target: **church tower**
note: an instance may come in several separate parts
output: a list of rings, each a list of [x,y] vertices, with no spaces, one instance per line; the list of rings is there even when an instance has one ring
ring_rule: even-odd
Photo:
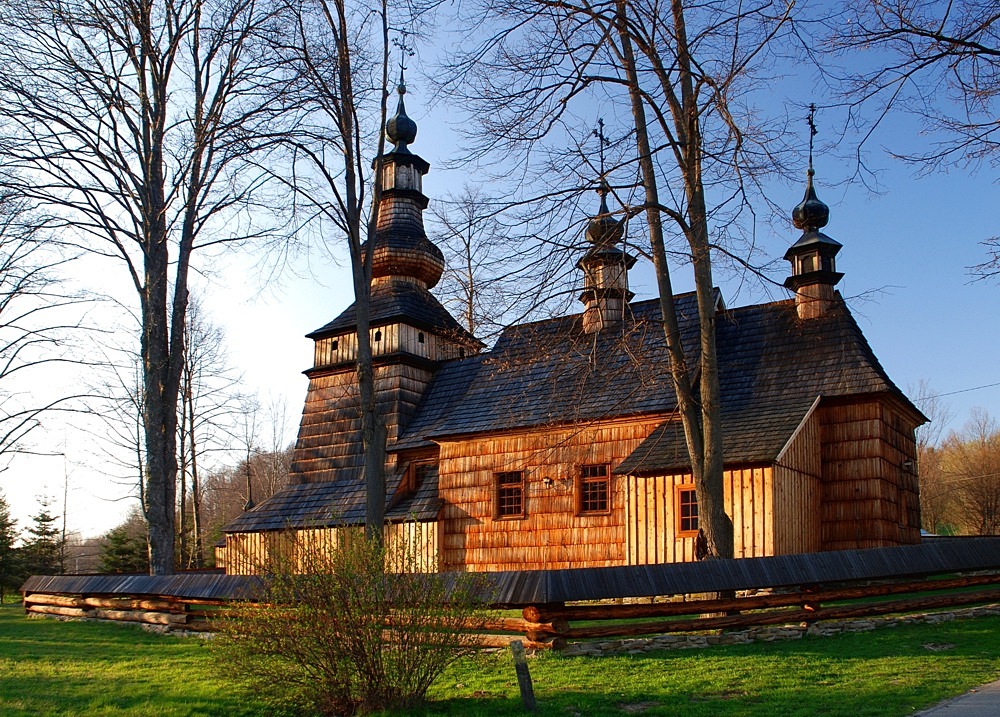
[[[608,207],[608,194],[611,190],[603,179],[597,193],[601,195],[601,207],[587,226],[587,240],[593,245],[576,265],[583,273],[583,291],[580,295],[580,300],[586,308],[583,312],[583,329],[585,333],[592,334],[621,322],[625,317],[625,307],[635,294],[628,290],[628,271],[635,263],[635,258],[617,247],[624,234],[622,223],[613,217]]]
[[[373,164],[381,172],[383,184],[372,251],[372,277],[370,301],[370,332],[378,405],[386,427],[389,448],[415,413],[440,362],[478,352],[485,346],[455,320],[429,291],[440,281],[445,261],[439,248],[427,238],[422,216],[429,200],[422,192],[422,180],[430,165],[409,149],[417,134],[417,124],[407,116],[404,101],[405,88],[401,75],[397,111],[386,123],[385,134],[394,147]],[[307,336],[315,341],[313,366],[305,373],[311,378],[291,472],[294,482],[340,481],[359,477],[363,460],[360,436],[360,413],[356,382],[357,328],[354,303],[332,321]]]

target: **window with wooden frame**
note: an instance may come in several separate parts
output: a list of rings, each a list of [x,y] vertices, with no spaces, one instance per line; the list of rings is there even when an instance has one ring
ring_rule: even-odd
[[[607,514],[610,510],[610,466],[606,464],[600,465],[582,465],[577,484],[577,513],[582,514]]]
[[[677,533],[678,537],[688,537],[697,535],[699,527],[697,495],[694,485],[682,485],[676,487],[676,499]]]
[[[406,490],[409,493],[415,493],[422,485],[430,473],[438,468],[438,464],[434,461],[423,461],[421,462],[415,462],[411,464],[406,479],[407,483]]]
[[[496,518],[523,518],[525,514],[525,488],[524,471],[508,471],[495,474]]]

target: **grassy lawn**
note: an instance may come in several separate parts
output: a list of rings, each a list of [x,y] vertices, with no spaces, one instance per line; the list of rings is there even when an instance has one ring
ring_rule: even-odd
[[[545,655],[529,660],[540,715],[740,715],[902,716],[1000,676],[1000,617],[932,625],[910,626],[859,634],[776,643],[598,658]],[[263,717],[272,714],[250,696],[236,694],[225,682],[225,668],[201,640],[154,636],[128,626],[26,619],[18,605],[0,608],[0,713],[6,717],[58,715],[102,715],[146,717],[200,715]],[[463,659],[431,690],[429,706],[414,715],[523,715],[509,652]]]

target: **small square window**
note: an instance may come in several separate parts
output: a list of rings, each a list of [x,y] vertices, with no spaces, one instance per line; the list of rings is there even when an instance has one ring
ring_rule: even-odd
[[[687,536],[696,535],[699,528],[697,495],[694,485],[683,485],[677,487],[676,493],[677,519],[677,530],[678,536]]]
[[[438,470],[438,464],[435,462],[422,462],[411,465],[408,477],[408,484],[406,487],[408,492],[416,492],[423,484],[429,475]]]
[[[610,467],[606,464],[601,465],[588,465],[582,466],[578,484],[578,513],[583,514],[607,514],[610,509]]]
[[[498,518],[515,518],[524,517],[525,511],[524,488],[525,490],[524,473],[520,471],[509,471],[496,474],[496,514]]]

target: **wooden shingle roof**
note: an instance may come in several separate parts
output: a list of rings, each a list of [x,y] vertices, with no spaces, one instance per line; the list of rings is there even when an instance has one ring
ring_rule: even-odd
[[[618,417],[669,412],[677,404],[665,362],[666,351],[657,300],[632,304],[632,317],[619,327],[594,334],[584,334],[581,314],[507,328],[491,352],[443,369],[431,386],[421,408],[397,446],[414,447],[431,438],[609,419]],[[693,293],[676,296],[687,356],[697,357],[697,310]]]
[[[468,345],[481,346],[481,342],[460,325],[428,290],[409,282],[401,281],[388,281],[372,287],[369,321],[372,327],[401,322],[441,334],[447,334]],[[353,303],[332,321],[306,336],[315,339],[356,329],[355,303]]]
[[[674,414],[676,406],[657,300],[632,304],[632,318],[620,329],[584,335],[579,314],[507,329],[490,353],[444,367],[431,385],[420,410],[395,448],[426,446],[431,439],[641,415]],[[798,319],[792,300],[721,311],[717,317],[717,342],[727,462],[762,462],[774,459],[818,397],[889,393],[920,415],[887,376],[847,308],[841,302],[826,316],[803,321]],[[679,420],[662,425],[629,459],[627,469],[680,467],[688,464]],[[676,296],[683,342],[690,366],[697,365],[698,325],[694,294]]]
[[[729,310],[718,315],[717,332],[725,464],[772,463],[801,422],[818,399],[890,393],[919,417],[920,413],[887,376],[847,308],[840,302],[827,315],[807,320],[799,320],[792,300]],[[661,425],[616,469],[616,473],[636,473],[683,469],[690,465],[680,419]]]

